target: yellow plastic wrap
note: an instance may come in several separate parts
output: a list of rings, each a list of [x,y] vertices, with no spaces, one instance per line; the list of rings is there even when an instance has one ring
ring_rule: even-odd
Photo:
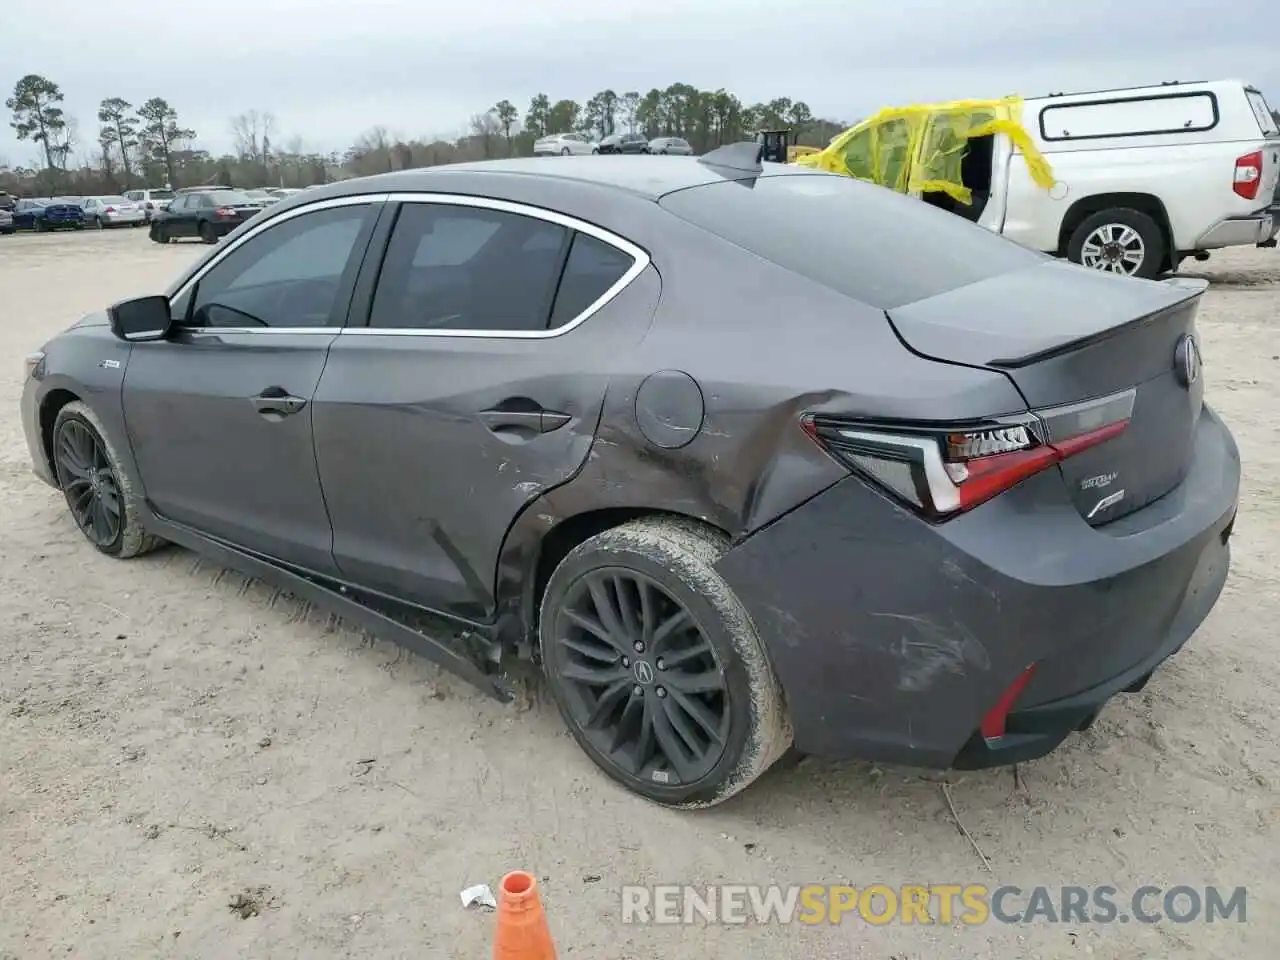
[[[1021,153],[1035,184],[1048,191],[1055,183],[1051,168],[1021,123],[1022,98],[1011,97],[998,100],[967,100],[886,108],[836,137],[824,150],[795,158],[796,165],[820,169],[869,181],[902,193],[942,192],[967,205],[972,200],[971,191],[962,183],[961,164],[969,138],[1005,134]]]

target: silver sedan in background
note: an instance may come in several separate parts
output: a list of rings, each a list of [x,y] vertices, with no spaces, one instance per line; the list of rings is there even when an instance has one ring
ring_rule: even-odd
[[[534,154],[543,156],[550,155],[587,155],[599,153],[599,144],[590,139],[587,135],[578,133],[560,133],[541,138],[534,143]]]
[[[119,195],[85,197],[80,202],[87,224],[99,228],[119,226],[139,226],[147,222],[146,212],[142,206]]]
[[[690,144],[684,139],[677,137],[660,137],[649,141],[648,150],[650,154],[690,156],[694,152]]]

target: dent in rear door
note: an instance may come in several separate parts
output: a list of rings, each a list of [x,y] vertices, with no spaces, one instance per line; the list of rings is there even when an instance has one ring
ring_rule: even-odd
[[[573,478],[589,455],[613,367],[627,357],[646,332],[660,289],[657,273],[649,267],[584,323],[558,336],[538,338],[456,335],[396,329],[347,329],[335,340],[315,397],[313,411],[318,468],[334,531],[333,555],[344,576],[361,585],[404,600],[467,617],[485,617],[491,610],[497,558],[509,527],[521,510],[544,492]],[[553,429],[521,428],[521,418],[501,416],[538,408],[569,418]]]

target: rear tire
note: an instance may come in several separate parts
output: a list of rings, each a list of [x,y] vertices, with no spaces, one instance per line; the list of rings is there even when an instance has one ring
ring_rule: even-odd
[[[562,148],[561,155],[564,156],[569,156],[570,152],[569,148],[565,147],[566,148]]]
[[[95,229],[102,230],[106,227],[100,217],[94,217],[94,223]]]
[[[593,536],[572,550],[553,572],[541,603],[538,645],[549,688],[572,735],[592,760],[612,779],[655,803],[678,808],[709,807],[730,798],[760,777],[790,747],[792,734],[780,687],[745,608],[713,566],[729,547],[725,535],[684,518],[657,517],[638,520]],[[593,628],[605,623],[606,638]]]
[[[52,431],[52,451],[56,477],[73,518],[83,535],[102,553],[120,559],[128,559],[152,551],[163,545],[165,541],[146,532],[141,525],[142,501],[136,484],[125,471],[98,418],[86,404],[75,400],[59,410]]]
[[[211,225],[207,221],[200,224],[199,231],[199,236],[202,241],[207,244],[212,244],[216,243],[217,238]]]
[[[1155,278],[1165,266],[1167,246],[1163,230],[1148,214],[1132,208],[1112,208],[1089,216],[1073,231],[1067,249],[1068,260],[1084,266],[1119,275],[1147,279]]]

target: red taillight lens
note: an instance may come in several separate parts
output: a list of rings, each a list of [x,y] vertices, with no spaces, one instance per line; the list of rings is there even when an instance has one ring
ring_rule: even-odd
[[[224,208],[218,208],[215,212],[218,217],[232,217],[236,215],[236,211],[230,208],[222,207]]]
[[[938,521],[976,507],[1059,462],[1117,436],[1127,428],[1132,408],[1132,392],[1095,402],[1099,413],[1109,418],[1061,438],[1050,438],[1045,422],[1035,413],[971,428],[903,429],[849,422],[808,415],[802,418],[802,426],[825,450],[925,516]]]
[[[1262,179],[1263,161],[1262,151],[1257,151],[1238,158],[1235,163],[1233,189],[1236,194],[1247,200],[1256,200]]]

